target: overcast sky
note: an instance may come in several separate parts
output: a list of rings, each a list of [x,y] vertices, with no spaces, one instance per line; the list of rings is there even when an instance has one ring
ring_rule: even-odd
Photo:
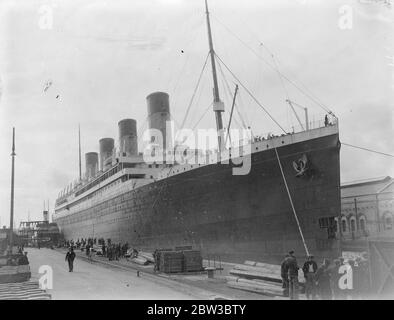
[[[98,151],[98,140],[103,137],[117,138],[117,122],[124,118],[135,118],[140,134],[146,127],[146,95],[155,91],[169,92],[171,112],[176,122],[181,123],[208,51],[203,0],[36,1],[32,0],[5,1],[0,0],[0,216],[2,225],[9,224],[12,126],[16,126],[16,152],[15,213],[17,225],[30,214],[30,219],[42,219],[43,200],[49,200],[51,212],[59,191],[78,176],[78,122],[81,126],[83,152]],[[304,86],[339,117],[341,141],[393,154],[393,115],[394,65],[393,8],[373,0],[346,1],[320,0],[210,0],[213,34],[217,54],[264,105],[284,128],[290,128],[298,123],[285,101],[287,92],[291,99],[309,108],[310,120],[321,120],[325,112],[285,80],[283,87],[277,73],[269,66],[277,63],[280,71],[300,87]],[[394,170],[392,158],[343,146],[341,150],[341,180],[345,181],[390,175],[394,177]],[[241,88],[239,110],[254,133],[281,132]],[[207,68],[185,126],[192,128],[212,101],[211,77]],[[199,127],[207,128],[215,126],[213,111],[209,111],[199,123]],[[232,105],[223,80],[219,80],[221,94],[228,110]],[[344,18],[350,7],[352,14],[351,29],[342,29],[349,21]],[[235,81],[223,70],[232,91]],[[53,82],[47,91],[42,91],[48,79]],[[243,121],[236,115],[234,126]]]

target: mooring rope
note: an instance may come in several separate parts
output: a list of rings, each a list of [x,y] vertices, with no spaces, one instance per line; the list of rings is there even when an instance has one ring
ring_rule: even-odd
[[[288,195],[296,222],[301,236],[302,240],[307,256],[309,256],[309,252],[300,224],[298,218],[292,199],[287,183],[283,170],[279,157],[277,150],[277,148],[274,148],[281,172],[285,185]]]

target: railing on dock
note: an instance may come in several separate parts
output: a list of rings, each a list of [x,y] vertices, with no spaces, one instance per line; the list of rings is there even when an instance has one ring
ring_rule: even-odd
[[[212,268],[211,267],[215,268],[215,270],[219,270],[220,272],[221,273],[223,269],[222,264],[221,256],[216,254],[208,254],[207,256],[208,268]]]

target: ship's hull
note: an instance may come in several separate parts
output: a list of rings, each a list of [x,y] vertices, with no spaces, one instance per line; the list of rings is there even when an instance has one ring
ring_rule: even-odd
[[[253,260],[275,262],[280,261],[285,253],[292,249],[300,256],[305,256],[305,251],[300,232],[301,228],[309,251],[318,257],[337,255],[336,241],[328,238],[327,229],[319,227],[319,219],[325,217],[337,217],[340,212],[339,138],[338,133],[283,146],[277,149],[299,222],[299,228],[296,221],[274,149],[258,151],[252,155],[252,165],[250,173],[246,175],[233,175],[231,165],[211,164],[166,178],[120,195],[88,209],[55,220],[58,224],[66,239],[91,238],[100,238],[109,239],[113,242],[127,242],[131,245],[144,249],[169,248],[176,246],[191,245],[202,250],[204,256],[217,255],[224,261],[234,261]],[[308,160],[308,170],[300,177],[292,162],[302,159],[305,155]]]

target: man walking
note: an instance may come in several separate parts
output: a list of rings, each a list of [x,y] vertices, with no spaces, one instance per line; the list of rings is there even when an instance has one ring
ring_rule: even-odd
[[[309,301],[309,299],[315,300],[316,298],[316,292],[315,279],[315,274],[317,270],[317,264],[314,260],[314,257],[311,255],[309,255],[307,260],[304,264],[303,267],[303,271],[305,279],[305,291],[306,297]]]
[[[75,258],[75,254],[72,246],[67,253],[65,259],[68,263],[69,268],[69,272],[73,272],[73,263]]]

